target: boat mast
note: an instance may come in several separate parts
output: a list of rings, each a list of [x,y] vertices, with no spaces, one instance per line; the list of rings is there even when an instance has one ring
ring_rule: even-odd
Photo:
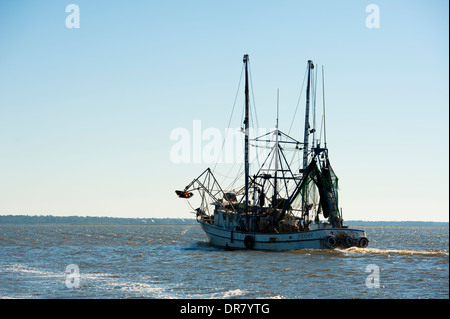
[[[308,158],[308,152],[309,128],[310,128],[309,123],[309,119],[310,99],[311,71],[314,67],[313,61],[312,60],[308,60],[308,76],[307,85],[306,100],[305,121],[304,135],[303,164],[303,171],[306,170]]]
[[[303,172],[304,176],[303,180],[307,180],[305,179],[307,172],[308,163],[309,137],[310,130],[309,119],[310,102],[311,80],[311,71],[314,67],[313,61],[308,60],[308,75],[307,84],[306,99],[305,122],[304,132],[303,155],[303,166],[301,171]],[[302,218],[305,222],[309,215],[309,208],[306,202],[308,196],[306,188],[302,193]]]
[[[243,61],[245,65],[245,117],[244,121],[245,137],[245,210],[246,216],[248,213],[248,207],[249,185],[249,96],[248,73],[248,61],[249,59],[246,53],[243,58]]]

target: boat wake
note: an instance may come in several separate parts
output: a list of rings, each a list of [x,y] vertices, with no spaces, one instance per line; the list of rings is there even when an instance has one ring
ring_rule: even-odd
[[[217,249],[209,244],[208,242],[202,241],[194,241],[196,242],[191,242],[186,244],[172,245],[165,245],[156,247],[155,250],[177,251],[216,251]]]
[[[344,249],[336,249],[336,250],[345,254],[353,254],[376,255],[380,255],[389,256],[393,255],[404,256],[436,256],[449,257],[449,251],[447,250],[430,249],[416,250],[411,250],[387,249],[367,248],[351,247]]]

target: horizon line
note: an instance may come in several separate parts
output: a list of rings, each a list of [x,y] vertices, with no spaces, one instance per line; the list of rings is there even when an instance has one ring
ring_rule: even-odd
[[[101,218],[124,219],[139,219],[143,220],[154,219],[195,219],[195,217],[132,217],[110,216],[106,216],[74,215],[63,215],[65,216],[57,215],[36,215],[14,214],[4,214],[0,213],[0,217],[47,217],[68,218],[72,217],[89,218]],[[449,223],[449,220],[445,221],[427,220],[376,220],[354,219],[343,220],[349,222],[360,222],[358,221],[365,222],[413,222],[434,223]]]

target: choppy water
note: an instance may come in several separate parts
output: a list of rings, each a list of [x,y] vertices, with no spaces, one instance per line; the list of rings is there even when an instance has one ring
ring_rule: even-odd
[[[206,237],[198,225],[37,225],[33,226],[0,225],[0,298],[287,298],[449,298],[449,227],[364,227],[371,242],[367,249],[353,248],[342,250],[309,250],[278,252],[244,251],[227,251],[215,249],[207,244]],[[66,273],[66,267],[68,271],[75,269],[80,272]]]

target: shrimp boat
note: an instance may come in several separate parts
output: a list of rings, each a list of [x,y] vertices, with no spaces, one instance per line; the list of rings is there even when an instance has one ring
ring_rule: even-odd
[[[195,209],[196,219],[206,234],[211,245],[223,249],[286,250],[313,249],[330,249],[355,246],[365,248],[369,242],[364,230],[350,228],[343,223],[342,212],[338,206],[338,179],[331,166],[326,145],[326,133],[324,146],[320,146],[320,140],[314,139],[315,127],[310,127],[310,115],[311,93],[315,65],[309,59],[305,73],[307,79],[305,121],[303,143],[278,130],[278,102],[277,106],[277,121],[275,130],[250,140],[249,133],[249,56],[244,54],[245,85],[244,150],[244,177],[238,188],[226,189],[219,184],[212,170],[208,168],[183,189],[175,191],[178,197],[190,201],[195,191],[199,193],[200,206]],[[262,165],[250,173],[249,152],[250,147],[257,147],[258,143],[265,143],[268,153]],[[286,153],[290,148],[298,154],[296,163],[287,160]]]

